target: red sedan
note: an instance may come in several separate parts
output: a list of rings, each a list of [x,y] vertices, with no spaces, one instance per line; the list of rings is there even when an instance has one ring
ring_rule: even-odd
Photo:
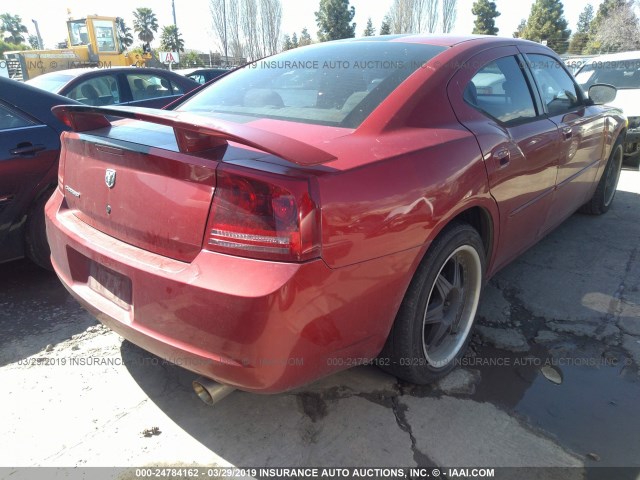
[[[285,52],[234,72],[183,100],[173,111],[81,106],[56,106],[55,113],[74,130],[63,134],[58,187],[45,209],[54,269],[71,293],[103,323],[142,348],[228,386],[256,392],[280,392],[369,360],[402,378],[415,383],[431,382],[452,370],[469,341],[482,286],[488,278],[580,208],[595,214],[605,213],[613,200],[621,166],[626,121],[618,111],[600,105],[616,94],[612,86],[594,85],[586,95],[551,49],[527,41],[489,37],[386,36],[314,45]]]

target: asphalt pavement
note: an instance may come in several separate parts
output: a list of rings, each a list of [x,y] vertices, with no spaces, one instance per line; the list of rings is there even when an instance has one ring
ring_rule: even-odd
[[[194,374],[151,355],[106,329],[76,304],[52,273],[42,271],[25,260],[0,265],[0,467],[0,478],[19,478],[21,466],[103,466],[140,467],[146,465],[199,466],[398,466],[575,467],[566,474],[574,478],[594,478],[580,467],[640,467],[640,251],[640,172],[624,171],[612,209],[602,217],[575,215],[489,282],[484,293],[470,350],[460,367],[437,385],[420,387],[404,383],[372,367],[357,367],[289,393],[267,396],[236,391],[212,408],[202,403],[190,389]]]

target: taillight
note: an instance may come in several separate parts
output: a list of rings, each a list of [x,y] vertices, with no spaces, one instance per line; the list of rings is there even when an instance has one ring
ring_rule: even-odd
[[[228,169],[222,166],[217,169],[216,187],[209,218],[205,246],[209,250],[236,255],[262,259],[288,261],[304,261],[319,256],[320,251],[318,207],[311,197],[308,180],[265,174],[258,174]]]
[[[58,172],[58,187],[64,195],[64,174],[66,155],[66,150],[65,145],[67,134],[66,132],[62,132],[60,141],[61,143],[61,148],[59,157]]]

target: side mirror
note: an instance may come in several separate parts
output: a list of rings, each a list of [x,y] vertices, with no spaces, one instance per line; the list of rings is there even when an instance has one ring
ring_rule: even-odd
[[[606,84],[594,84],[589,88],[588,93],[589,97],[595,105],[600,105],[609,103],[615,100],[617,94],[617,90],[614,86]]]

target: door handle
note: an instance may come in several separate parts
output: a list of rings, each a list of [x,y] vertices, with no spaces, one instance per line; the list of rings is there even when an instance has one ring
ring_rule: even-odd
[[[563,127],[562,130],[563,138],[566,140],[568,140],[572,138],[573,132],[572,128],[570,127]]]
[[[504,148],[500,150],[499,150],[493,154],[493,157],[498,161],[499,167],[500,168],[505,167],[510,161],[510,152],[508,149]]]
[[[34,145],[29,143],[25,144],[20,144],[15,147],[9,151],[10,154],[15,155],[26,155],[35,154],[36,152],[44,150],[46,148],[45,145],[39,144]]]

